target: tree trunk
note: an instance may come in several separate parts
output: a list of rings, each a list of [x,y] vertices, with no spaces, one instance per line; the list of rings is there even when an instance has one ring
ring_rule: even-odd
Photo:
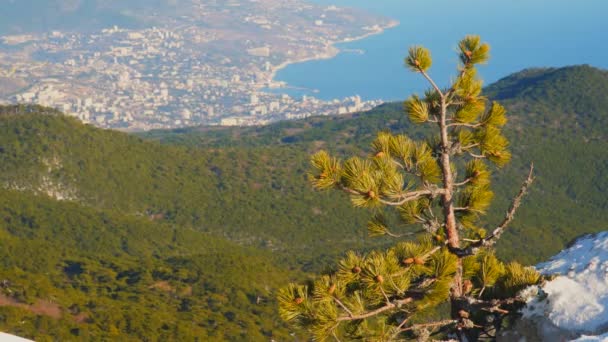
[[[448,244],[450,248],[460,248],[460,242],[456,222],[453,199],[454,181],[450,163],[450,154],[451,142],[449,138],[447,125],[446,121],[447,117],[447,104],[442,96],[441,103],[442,104],[440,123],[442,152],[441,153],[441,165],[443,176],[443,180],[445,192],[442,196],[443,207],[444,211],[444,223],[445,221]],[[451,298],[458,298],[462,296],[462,269],[461,260],[459,259],[458,271],[454,279],[451,294]]]

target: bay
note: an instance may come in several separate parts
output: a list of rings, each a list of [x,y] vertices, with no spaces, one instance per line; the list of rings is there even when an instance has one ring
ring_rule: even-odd
[[[534,67],[556,67],[579,64],[588,64],[602,68],[608,68],[608,0],[582,0],[576,1],[554,0],[390,0],[312,0],[317,4],[360,8],[398,20],[400,25],[381,34],[358,41],[336,45],[344,51],[332,59],[292,64],[277,73],[276,80],[287,82],[291,86],[309,90],[297,94],[307,93],[324,100],[359,95],[364,99],[402,100],[413,92],[421,93],[427,86],[420,76],[407,71],[402,64],[410,45],[424,45],[433,52],[434,64],[429,73],[439,82],[445,84],[456,75],[457,53],[457,42],[467,34],[477,34],[492,47],[492,57],[488,65],[480,67],[480,75],[488,84],[519,70]],[[357,53],[350,50],[364,50],[363,54]]]

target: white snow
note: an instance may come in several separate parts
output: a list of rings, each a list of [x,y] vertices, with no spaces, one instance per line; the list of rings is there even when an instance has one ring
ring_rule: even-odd
[[[22,338],[12,335],[0,332],[0,341],[5,342],[34,342],[31,340]]]
[[[584,236],[575,241],[571,246],[552,258],[547,262],[537,265],[537,269],[543,274],[556,276],[553,280],[549,281],[541,288],[546,296],[537,296],[530,300],[523,311],[524,317],[530,317],[536,315],[543,315],[553,322],[556,326],[574,332],[583,334],[577,341],[608,341],[608,334],[597,335],[608,331],[608,232]]]
[[[577,339],[572,341],[573,342],[607,342],[608,340],[608,333],[604,334],[595,336],[590,336],[584,335]]]

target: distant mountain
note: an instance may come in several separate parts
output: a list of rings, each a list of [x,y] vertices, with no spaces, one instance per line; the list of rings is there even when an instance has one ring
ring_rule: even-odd
[[[123,1],[122,9],[116,5],[117,1],[81,0],[0,0],[0,5],[3,9],[0,13],[0,35],[15,34],[35,32],[47,32],[53,30],[73,30],[88,31],[117,25],[123,27],[136,27],[138,23],[136,17],[127,14],[125,10],[137,5],[140,1]]]
[[[570,130],[572,134],[579,133],[585,134],[591,139],[602,139],[606,141],[608,122],[608,71],[599,69],[586,65],[562,68],[530,69],[508,76],[489,86],[486,91],[489,97],[506,103],[520,113],[526,113],[526,120],[532,120],[532,125],[549,129]]]
[[[286,339],[289,332],[277,319],[271,295],[275,286],[285,284],[290,276],[302,277],[298,270],[319,270],[348,248],[364,250],[391,242],[366,238],[365,223],[371,213],[353,209],[344,195],[313,192],[307,180],[310,154],[322,147],[340,155],[365,154],[377,130],[392,130],[420,137],[425,129],[408,123],[399,103],[385,105],[369,112],[337,117],[318,117],[261,127],[233,128],[202,127],[170,131],[156,131],[137,136],[94,128],[49,109],[33,106],[0,107],[0,239],[7,248],[0,248],[0,330],[35,339],[51,336],[73,338],[189,339],[191,335],[203,336],[205,340]],[[528,164],[534,160],[539,177],[512,226],[497,246],[502,257],[533,264],[557,253],[571,239],[583,233],[605,230],[608,217],[608,147],[605,98],[599,89],[608,86],[605,71],[584,67],[528,71],[508,77],[487,88],[491,97],[500,98],[511,112],[507,132],[513,146],[514,162],[496,173],[496,201],[486,223],[497,223],[522,179]],[[548,100],[535,97],[537,92],[551,94]],[[575,106],[569,99],[586,99]],[[594,89],[582,87],[589,82]]]
[[[191,0],[0,0],[0,35],[18,34],[36,32],[49,32],[55,30],[90,32],[111,27],[115,25],[124,28],[131,28],[150,27],[158,24],[167,18],[160,18],[159,13],[164,17],[170,16],[177,17],[183,14],[187,14],[190,6],[197,5]]]

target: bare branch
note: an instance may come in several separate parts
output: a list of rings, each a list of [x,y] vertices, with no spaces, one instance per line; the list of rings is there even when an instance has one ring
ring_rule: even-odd
[[[529,188],[535,179],[533,175],[535,165],[531,164],[528,176],[526,180],[522,185],[519,192],[513,201],[509,210],[506,214],[504,219],[500,225],[493,231],[491,235],[487,237],[483,240],[482,244],[487,247],[494,245],[498,240],[501,236],[504,231],[514,218],[515,214],[521,203],[522,198],[525,196]]]
[[[386,301],[387,305],[390,305],[391,303],[389,298],[386,293],[382,287],[380,287],[380,289]]]
[[[344,310],[348,313],[349,317],[353,317],[354,316],[351,310],[350,310],[335,296],[333,296],[334,301]]]
[[[414,330],[423,328],[436,327],[449,325],[458,323],[458,320],[445,320],[441,321],[429,323],[413,325],[409,327],[401,329],[402,332]]]
[[[453,184],[455,185],[453,186],[463,186],[467,184],[472,181],[473,178],[467,178],[467,179],[461,182]]]
[[[480,145],[479,143],[475,143],[475,144],[468,145],[460,148],[463,150],[467,150],[471,148],[476,147]]]
[[[456,90],[457,81],[453,83],[451,88],[450,89],[446,94],[446,97],[450,98],[455,92]],[[463,66],[457,78],[457,80],[461,78],[465,74],[467,70],[466,66]]]
[[[397,326],[396,330],[400,330],[411,318],[411,316],[404,318],[402,322]],[[397,335],[399,333],[398,331]],[[395,334],[394,336],[396,336]]]
[[[525,300],[519,297],[513,297],[499,300],[497,299],[488,300],[484,300],[468,296],[467,295],[466,299],[469,304],[478,307],[484,308],[488,308],[497,307],[503,305],[510,305],[519,302],[525,302]]]
[[[414,232],[399,234],[392,233],[392,232],[387,229],[385,230],[385,234],[391,237],[396,238],[402,238],[406,236],[410,236],[415,234]]]
[[[482,123],[473,124],[465,123],[461,123],[457,122],[459,123],[452,123],[447,125],[447,127],[461,127],[476,128],[480,127],[484,124]]]
[[[480,155],[473,153],[469,151],[466,152],[471,156],[471,157],[479,159],[485,159],[486,157],[487,156],[481,155]]]
[[[343,321],[361,320],[367,318],[372,317],[379,314],[384,312],[401,306],[409,303],[413,301],[414,299],[410,297],[403,299],[394,301],[389,303],[384,306],[374,310],[358,315],[346,316],[338,317],[337,320],[338,322]]]
[[[495,307],[487,308],[483,308],[480,310],[486,311],[491,313],[495,313],[496,312],[502,314],[509,314],[509,311],[507,310],[505,310],[497,306]]]
[[[445,97],[445,95],[437,85],[434,81],[426,72],[421,69],[419,69],[420,72],[427,80],[438,93],[443,100]]]

